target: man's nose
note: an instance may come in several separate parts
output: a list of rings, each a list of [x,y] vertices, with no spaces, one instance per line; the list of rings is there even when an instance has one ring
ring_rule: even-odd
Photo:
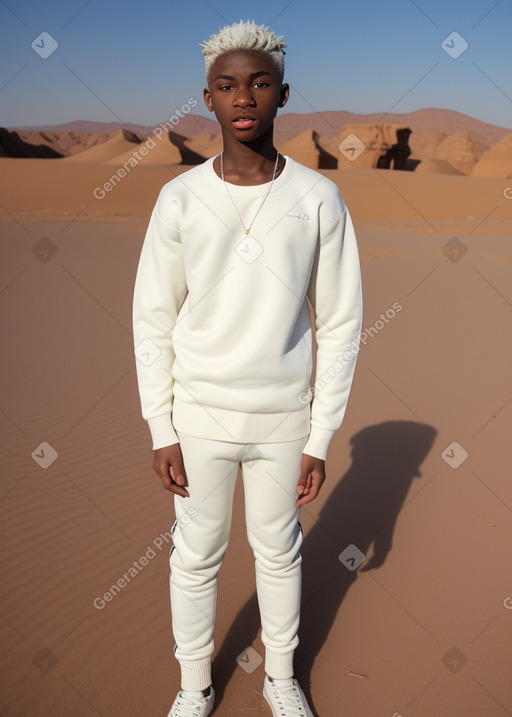
[[[254,98],[252,92],[249,88],[240,88],[235,95],[235,99],[234,103],[239,106],[244,107],[254,102]]]

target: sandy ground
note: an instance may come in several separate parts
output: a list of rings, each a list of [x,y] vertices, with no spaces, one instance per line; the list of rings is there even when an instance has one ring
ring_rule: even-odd
[[[328,480],[317,500],[303,509],[303,614],[295,669],[316,714],[322,717],[500,717],[512,714],[512,590],[511,377],[511,249],[512,201],[506,198],[510,180],[356,170],[329,174],[339,183],[356,223],[363,269],[366,335],[344,424],[334,439],[327,461]],[[148,216],[160,186],[182,168],[152,167],[127,177],[101,201],[91,191],[108,178],[111,167],[81,167],[80,173],[44,160],[3,160],[1,277],[3,334],[1,398],[4,444],[0,508],[3,551],[1,585],[3,657],[0,708],[1,717],[156,717],[166,715],[179,686],[178,666],[173,657],[168,596],[168,531],[174,517],[172,501],[153,472],[149,431],[140,414],[131,336],[131,299],[136,268]],[[243,496],[239,480],[230,545],[220,575],[213,672],[218,698],[214,715],[271,715],[260,691],[264,677],[252,558],[245,534]],[[132,578],[109,602],[103,596],[132,567]],[[365,557],[356,571],[338,556],[355,556],[354,545]],[[378,318],[395,305],[402,306],[387,323]],[[236,659],[250,646],[244,664]]]

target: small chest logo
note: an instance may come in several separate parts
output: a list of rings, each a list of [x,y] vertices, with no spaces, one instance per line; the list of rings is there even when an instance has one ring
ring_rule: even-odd
[[[304,221],[308,221],[310,217],[306,214],[301,212],[302,213],[294,214],[289,214],[285,215],[286,217],[298,219]]]

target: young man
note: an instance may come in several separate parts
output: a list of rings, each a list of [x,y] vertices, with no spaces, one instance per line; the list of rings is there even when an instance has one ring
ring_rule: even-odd
[[[266,27],[242,22],[226,27],[204,44],[208,87],[204,92],[205,103],[222,127],[223,153],[171,180],[161,190],[146,233],[135,284],[133,312],[137,370],[143,417],[148,421],[154,448],[154,468],[166,489],[174,494],[175,510],[170,585],[175,655],[181,666],[181,688],[168,717],[206,717],[213,708],[215,695],[210,676],[218,574],[228,542],[234,487],[240,466],[245,494],[247,535],[255,557],[256,583],[265,651],[264,695],[275,716],[313,716],[294,674],[293,663],[300,617],[302,529],[299,520],[301,506],[315,499],[325,479],[325,459],[330,441],[343,420],[355,368],[362,314],[361,279],[357,244],[351,219],[336,186],[322,175],[278,153],[273,144],[273,122],[279,108],[287,103],[289,88],[283,81],[285,43]],[[314,308],[317,345],[315,390],[310,389],[312,362],[312,330],[306,296]]]

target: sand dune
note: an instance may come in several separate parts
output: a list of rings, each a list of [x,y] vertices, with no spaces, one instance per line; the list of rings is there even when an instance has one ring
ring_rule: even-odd
[[[81,152],[91,147],[104,142],[110,137],[112,133],[106,133],[99,131],[88,132],[58,131],[26,131],[22,130],[19,134],[26,141],[35,143],[36,142],[45,144],[61,154],[67,156]]]
[[[399,114],[384,112],[364,115],[343,111],[331,111],[300,114],[289,112],[278,114],[275,122],[276,142],[285,142],[309,128],[313,128],[321,137],[333,140],[338,136],[341,127],[349,125],[380,124],[384,121],[402,126],[410,127],[414,134],[418,135],[432,130],[441,132],[447,135],[463,130],[475,133],[484,138],[490,146],[501,140],[509,130],[505,128],[483,122],[455,111],[436,108],[425,108],[414,112]]]
[[[187,165],[195,165],[203,163],[206,158],[205,156],[191,148],[187,141],[187,137],[176,132],[171,131],[169,134],[169,140],[179,150],[181,163]]]
[[[298,136],[287,142],[277,147],[281,153],[288,155],[297,161],[309,167],[316,169],[336,169],[338,162],[337,157],[328,152],[320,143],[318,133],[312,129],[307,129]]]
[[[179,164],[183,161],[178,147],[171,142],[168,132],[161,132],[158,136],[152,135],[149,137],[137,147],[129,148],[125,151],[109,158],[107,164],[120,166],[127,162],[137,162],[145,165],[172,164]]]
[[[433,158],[440,160],[445,160],[464,174],[469,175],[479,158],[490,146],[480,137],[477,134],[464,131],[451,134],[441,141],[437,148]]]
[[[479,160],[474,166],[472,170],[471,175],[475,177],[495,177],[512,178],[512,132],[486,152],[482,154]]]
[[[60,158],[62,154],[41,141],[41,133],[37,132],[29,132],[23,139],[17,131],[10,131],[4,128],[0,128],[0,157],[27,158]]]
[[[80,143],[77,143],[77,136],[71,138],[75,141],[67,146],[68,154],[72,155],[102,143],[106,141],[110,135],[99,132],[94,132],[89,134],[83,132],[83,138]],[[62,146],[62,141],[59,137],[59,141]]]
[[[21,144],[29,145],[29,154],[17,155],[13,154],[7,156],[28,156],[53,157],[67,156],[83,151],[88,148],[106,141],[112,133],[106,133],[98,131],[89,132],[85,131],[80,132],[59,130],[10,130],[11,136],[18,135]],[[4,146],[4,151],[2,156],[6,156],[6,148],[8,153],[8,148]],[[0,138],[0,154],[2,151],[2,142]],[[2,130],[5,139],[5,132],[9,130]]]
[[[196,136],[187,138],[185,141],[185,145],[198,154],[205,158],[205,159],[213,157],[222,151],[222,137],[220,134],[215,136],[207,132],[203,132]]]
[[[123,129],[114,133],[104,142],[67,157],[62,161],[76,163],[104,163],[117,156],[134,148],[141,143],[139,138],[130,131]]]
[[[447,136],[446,133],[440,132],[436,130],[431,130],[417,135],[413,132],[409,140],[409,144],[412,153],[411,157],[424,161],[433,159],[440,143]]]
[[[391,146],[397,142],[396,131],[405,128],[405,125],[389,123],[381,123],[349,124],[344,126],[336,138],[325,144],[327,151],[333,156],[338,158],[338,169],[353,169],[372,168],[376,167],[379,157],[384,154]]]

